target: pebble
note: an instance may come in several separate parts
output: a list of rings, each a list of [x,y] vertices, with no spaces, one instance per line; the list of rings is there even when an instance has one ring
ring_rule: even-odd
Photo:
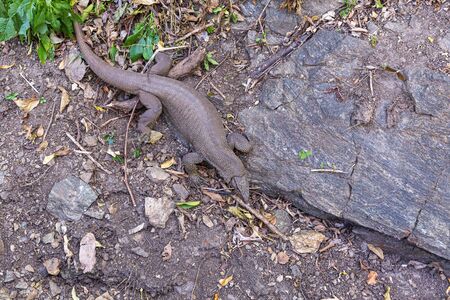
[[[292,221],[290,216],[285,210],[277,209],[274,213],[276,220],[275,226],[283,233],[287,233],[291,230],[292,226]]]
[[[148,218],[150,224],[155,227],[161,228],[165,228],[167,220],[169,219],[170,214],[174,211],[175,205],[173,201],[167,197],[157,198],[159,199],[149,197],[145,197],[145,214]]]
[[[15,288],[17,289],[21,289],[24,290],[28,288],[28,284],[23,280],[21,280],[16,284]]]
[[[137,255],[141,256],[145,258],[149,257],[149,253],[142,248],[140,247],[134,247],[136,248],[132,248],[131,251]]]
[[[56,234],[53,232],[49,232],[51,233],[48,233],[42,237],[41,241],[45,244],[50,244],[54,242],[55,238],[54,235]]]
[[[188,198],[189,194],[189,191],[181,184],[176,183],[176,184],[173,185],[172,188],[179,198],[177,200],[184,201]]]
[[[170,174],[169,174],[159,167],[155,167],[150,167],[146,169],[146,175],[154,182],[161,182],[168,179],[170,176]]]
[[[96,146],[98,142],[96,137],[91,135],[86,135],[83,139],[84,142],[87,146],[92,147]]]
[[[13,271],[7,270],[3,281],[4,283],[8,283],[14,281],[15,279],[14,273],[12,272]]]

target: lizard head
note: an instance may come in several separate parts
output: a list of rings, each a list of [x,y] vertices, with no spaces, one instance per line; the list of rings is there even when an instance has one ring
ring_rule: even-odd
[[[238,190],[244,200],[244,201],[248,201],[249,197],[249,185],[248,180],[246,176],[236,176],[231,179],[231,185],[237,190]]]

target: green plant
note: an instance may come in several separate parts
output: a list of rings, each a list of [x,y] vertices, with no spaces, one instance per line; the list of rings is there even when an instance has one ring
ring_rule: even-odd
[[[73,37],[73,21],[81,21],[80,17],[73,12],[72,5],[75,4],[65,0],[2,0],[0,3],[0,41],[6,41],[18,36],[22,42],[30,43],[33,39],[37,39],[37,52],[41,63],[45,63],[47,59],[53,58],[55,48],[51,36],[61,33],[69,37]]]
[[[312,155],[312,151],[310,150],[305,150],[303,149],[298,152],[298,157],[299,155],[300,160],[304,160],[311,156]]]
[[[344,0],[344,9],[342,9],[339,13],[342,18],[346,18],[350,13],[356,5],[357,4],[357,0]]]
[[[115,140],[115,138],[114,133],[109,133],[103,136],[103,140],[109,145],[110,145],[114,144]]]
[[[13,101],[17,99],[18,95],[18,93],[16,92],[15,92],[8,94],[5,98],[6,100]]]
[[[144,58],[145,60],[149,60],[153,55],[155,49],[159,41],[159,37],[157,27],[155,23],[153,13],[151,13],[147,19],[136,24],[133,30],[132,35],[128,36],[124,43],[124,47],[130,47],[129,55],[132,62],[136,61],[140,58]]]
[[[142,150],[139,148],[137,148],[133,150],[133,157],[136,159],[140,157],[141,157],[142,153]]]
[[[206,71],[209,71],[210,67],[210,65],[218,65],[218,63],[213,57],[211,52],[208,52],[206,55],[206,56],[203,63],[204,63],[204,67]]]
[[[255,40],[255,42],[259,45],[263,45],[267,44],[267,34],[264,30],[261,35],[261,37],[257,37]]]
[[[375,8],[380,9],[384,7],[382,1],[380,0],[375,0]]]

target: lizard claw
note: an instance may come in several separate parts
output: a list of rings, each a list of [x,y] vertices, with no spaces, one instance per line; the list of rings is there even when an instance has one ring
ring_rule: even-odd
[[[236,189],[238,190],[244,200],[244,201],[248,201],[250,195],[249,188],[249,184],[247,178],[244,176],[234,176],[231,181],[231,185]]]

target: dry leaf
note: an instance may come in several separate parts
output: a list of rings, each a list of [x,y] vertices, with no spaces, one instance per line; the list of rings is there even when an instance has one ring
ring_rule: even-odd
[[[165,261],[170,260],[170,259],[172,255],[172,249],[171,242],[169,242],[164,248],[162,254],[161,253],[162,257],[162,260]]]
[[[231,275],[223,279],[221,279],[219,280],[219,284],[223,287],[227,285],[233,278],[233,275]]]
[[[159,1],[157,0],[133,0],[131,1],[135,4],[150,5],[151,5],[159,3]]]
[[[172,159],[169,159],[163,162],[160,166],[162,169],[166,169],[171,167],[172,165],[176,164],[176,160],[174,158],[170,158]]]
[[[73,287],[71,293],[72,300],[79,300],[81,299],[77,296],[76,292],[75,287]]]
[[[0,65],[0,69],[8,69],[14,66],[15,64],[14,63],[10,65]]]
[[[80,243],[79,256],[79,260],[84,273],[86,273],[92,271],[95,265],[96,261],[96,241],[95,237],[92,233],[88,233],[81,239]]]
[[[208,191],[204,189],[202,189],[202,193],[210,198],[215,201],[225,203],[223,202],[227,202],[222,198],[223,197],[219,194]]]
[[[67,90],[60,86],[58,87],[61,91],[62,93],[61,95],[60,108],[59,110],[61,114],[68,105],[70,101],[70,98],[68,93]]]
[[[31,111],[33,109],[39,104],[39,100],[34,97],[27,99],[20,99],[14,100],[14,102],[19,108],[21,110],[27,113]]]
[[[62,148],[53,153],[49,155],[44,157],[43,164],[45,165],[49,163],[51,161],[56,157],[60,156],[64,156],[68,154],[70,151],[70,149],[66,147],[62,147]]]
[[[283,265],[289,262],[289,257],[285,251],[284,251],[277,253],[277,260],[279,264]]]
[[[233,206],[232,206],[227,209],[227,210],[235,216],[243,220],[253,220],[253,215],[251,215],[251,213],[246,210],[239,207]]]
[[[63,249],[66,256],[66,258],[68,261],[72,258],[74,254],[73,253],[69,248],[69,242],[68,238],[66,234],[64,234],[63,239]]]
[[[368,244],[368,248],[381,259],[383,260],[384,258],[384,254],[382,249],[371,244]]]
[[[386,291],[383,296],[384,296],[384,300],[391,300],[390,292],[390,288],[388,285],[386,288]]]
[[[148,143],[153,144],[154,144],[162,138],[163,134],[160,132],[152,130],[150,133],[150,136],[148,140]]]
[[[42,152],[48,147],[48,141],[45,140],[41,142],[38,147],[37,151]]]
[[[88,133],[91,128],[91,125],[87,122],[85,118],[83,118],[79,121],[84,125],[85,129],[85,132]]]
[[[373,271],[370,271],[368,275],[367,282],[367,284],[371,285],[375,285],[377,283],[377,279],[378,275],[377,272]]]
[[[60,272],[59,265],[60,267],[60,260],[57,258],[53,258],[46,260],[43,264],[46,269],[48,274],[55,276],[57,276]]]
[[[321,243],[327,238],[323,234],[312,230],[304,230],[291,236],[289,239],[293,247],[294,251],[300,254],[307,253],[312,253],[317,252]]]
[[[206,215],[202,215],[202,220],[205,225],[209,228],[215,227],[214,226],[214,224],[210,218]]]
[[[106,109],[100,106],[94,105],[94,107],[97,111],[101,112],[105,112],[106,110]]]

